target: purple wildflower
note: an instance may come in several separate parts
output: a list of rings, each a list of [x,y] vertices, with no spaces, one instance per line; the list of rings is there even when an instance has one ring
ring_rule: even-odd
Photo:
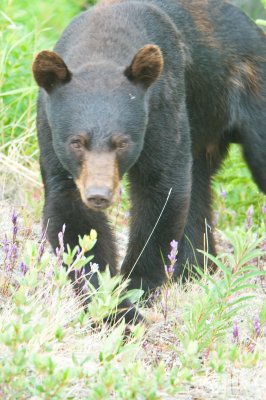
[[[171,248],[171,250],[169,254],[168,253],[168,258],[170,262],[170,265],[165,265],[165,269],[167,277],[170,279],[172,276],[174,272],[175,268],[175,264],[177,260],[176,257],[177,257],[178,249],[178,242],[174,240],[172,240],[170,244]]]
[[[12,263],[15,263],[18,257],[18,250],[17,245],[13,243],[11,246],[10,257],[12,261]]]
[[[261,325],[259,315],[256,315],[254,318],[254,330],[257,338],[258,337],[259,337],[261,333]]]
[[[169,258],[170,262],[176,261],[176,257],[177,253],[178,242],[174,240],[170,243],[171,249],[171,251],[169,255],[168,256],[168,260]]]
[[[5,269],[8,270],[12,270],[17,260],[18,256],[18,250],[17,245],[13,243],[8,243],[6,240],[4,245],[5,257]]]
[[[220,194],[220,195],[224,200],[226,198],[227,194],[228,193],[224,190],[222,190]]]
[[[58,234],[59,247],[56,248],[56,255],[58,259],[59,264],[62,264],[63,255],[64,251],[64,235],[66,227],[65,223],[62,228],[62,232],[61,230]]]
[[[266,204],[263,204],[262,209],[262,213],[265,214],[266,214]]]
[[[28,268],[26,264],[22,261],[19,265],[19,269],[22,273],[23,275],[27,275],[26,274],[28,270]]]
[[[11,216],[12,224],[15,225],[17,224],[17,219],[18,215],[16,213],[14,209],[12,212],[12,218]]]
[[[172,274],[173,274],[175,269],[173,265],[170,265],[167,269],[169,275],[172,276]]]
[[[9,250],[9,244],[6,237],[5,237],[2,243],[3,243],[4,251],[6,257],[8,256]]]
[[[233,324],[233,338],[234,342],[238,342],[239,340],[239,329],[236,319]]]
[[[254,211],[254,207],[252,204],[248,209],[246,213],[247,217],[246,220],[246,224],[248,228],[251,228],[253,225],[253,219]]]
[[[264,239],[262,246],[262,250],[266,252],[266,239]]]
[[[16,236],[18,231],[17,220],[18,216],[15,211],[16,210],[13,210],[11,218],[13,226],[12,228],[13,238],[13,243],[16,239]]]
[[[62,231],[58,233],[58,235],[59,245],[60,249],[64,249],[64,236],[66,225],[64,224],[62,228]]]

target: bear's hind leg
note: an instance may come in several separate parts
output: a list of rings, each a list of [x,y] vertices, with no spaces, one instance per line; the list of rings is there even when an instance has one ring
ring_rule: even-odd
[[[211,204],[211,190],[210,186],[211,170],[209,163],[210,161],[203,155],[193,161],[193,173],[191,199],[187,222],[183,236],[179,244],[178,250],[179,249],[175,274],[175,278],[184,281],[188,279],[190,275],[196,273],[194,266],[198,266],[202,269],[207,264],[207,258],[201,253],[197,251],[199,249],[215,255],[215,246],[211,223],[212,225]],[[209,268],[213,268],[213,265],[208,265]]]
[[[242,139],[243,153],[245,159],[251,171],[254,180],[258,186],[260,190],[266,194],[266,103],[264,109],[257,108],[252,119],[249,120],[247,124],[243,124],[243,127],[241,129],[240,135]]]

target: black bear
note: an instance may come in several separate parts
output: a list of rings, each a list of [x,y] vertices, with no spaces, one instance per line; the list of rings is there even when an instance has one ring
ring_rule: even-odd
[[[86,234],[93,228],[98,232],[98,240],[93,252],[95,261],[103,270],[109,263],[112,273],[116,273],[116,251],[114,239],[104,211],[110,204],[121,177],[127,172],[132,202],[131,228],[128,249],[122,267],[123,274],[130,275],[132,288],[142,288],[147,291],[161,285],[165,278],[164,262],[169,252],[169,243],[174,239],[180,242],[175,277],[187,277],[188,265],[202,264],[202,258],[194,249],[203,249],[207,236],[209,253],[216,254],[211,229],[211,204],[210,181],[226,155],[230,143],[241,143],[246,160],[257,184],[266,193],[266,35],[239,9],[222,0],[111,0],[105,0],[74,19],[66,29],[53,51],[43,51],[37,55],[33,65],[34,78],[40,87],[37,121],[41,169],[45,190],[44,223],[48,225],[48,238],[54,250],[58,245],[58,233],[66,223],[65,241],[72,247],[76,245],[78,236]]]

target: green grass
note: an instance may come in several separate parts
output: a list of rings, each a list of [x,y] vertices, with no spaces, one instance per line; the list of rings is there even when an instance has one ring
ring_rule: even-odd
[[[217,228],[225,232],[225,237],[219,234],[217,240],[221,254],[213,260],[219,269],[212,277],[205,270],[201,280],[187,285],[186,290],[169,280],[151,309],[142,308],[151,326],[133,328],[128,338],[124,337],[125,326],[123,320],[113,328],[103,325],[103,319],[114,311],[125,282],[117,289],[118,278],[110,279],[108,272],[100,277],[101,287],[98,292],[88,286],[93,299],[89,314],[85,314],[79,301],[73,294],[72,287],[61,264],[61,259],[51,255],[48,246],[40,259],[40,246],[33,234],[35,218],[40,222],[42,191],[39,173],[35,121],[35,101],[37,90],[31,74],[31,64],[35,54],[41,49],[52,48],[63,29],[84,3],[78,0],[32,1],[1,0],[0,11],[0,158],[1,198],[19,207],[18,234],[14,237],[9,215],[11,206],[1,207],[0,212],[0,398],[9,399],[126,399],[168,399],[194,397],[211,398],[211,394],[226,399],[230,390],[242,399],[253,397],[257,400],[262,399],[266,356],[265,351],[266,346],[264,334],[266,318],[265,287],[265,216],[261,209],[266,202],[265,196],[259,192],[242,158],[240,148],[232,145],[229,157],[213,181],[214,197],[213,209]],[[125,224],[120,217],[128,208],[128,194],[125,189],[117,207],[112,210],[112,219],[120,225]],[[62,255],[69,268],[82,268],[85,258],[73,263],[72,252]],[[92,246],[96,240],[92,233],[91,242],[81,241],[80,247]],[[133,301],[138,301],[138,293],[132,291],[129,295]],[[5,251],[6,245],[13,256],[11,263]],[[247,220],[247,211],[252,214],[252,227]],[[251,383],[252,379],[258,379],[256,387]],[[237,377],[238,386],[234,387],[234,377]],[[14,245],[19,255],[14,256]],[[21,266],[22,260],[27,268]]]
[[[31,66],[36,53],[42,49],[51,49],[64,28],[69,22],[80,10],[85,2],[77,0],[68,1],[62,0],[56,1],[48,0],[44,2],[25,0],[2,0],[0,6],[0,171],[1,183],[0,192],[1,198],[10,198],[10,192],[16,192],[16,201],[25,204],[31,203],[36,217],[40,218],[41,203],[40,192],[41,182],[38,165],[38,150],[35,124],[37,87],[32,77]],[[35,202],[30,201],[31,197],[35,197]]]
[[[35,108],[36,86],[33,81],[31,70],[31,64],[36,53],[43,48],[52,48],[63,29],[66,25],[80,10],[81,1],[68,1],[60,0],[55,2],[50,0],[44,2],[34,1],[18,1],[2,0],[0,10],[0,118],[1,124],[0,145],[0,149],[7,151],[11,140],[15,140],[19,145],[22,142],[21,150],[25,156],[36,157],[37,151],[34,121],[35,117]]]
[[[230,151],[229,156],[225,161],[221,169],[215,177],[213,181],[214,198],[213,207],[213,218],[220,229],[231,229],[238,226],[244,225],[247,218],[247,212],[250,207],[254,207],[253,222],[262,235],[265,228],[265,215],[262,211],[262,207],[266,204],[266,199],[264,194],[260,192],[257,186],[253,180],[250,172],[242,156],[240,147],[236,145],[232,145]]]

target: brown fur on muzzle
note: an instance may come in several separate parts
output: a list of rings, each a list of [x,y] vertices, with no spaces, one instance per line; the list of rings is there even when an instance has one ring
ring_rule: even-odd
[[[119,183],[119,175],[118,166],[115,153],[113,152],[91,152],[87,151],[82,164],[80,175],[75,181],[76,184],[80,192],[82,200],[87,207],[99,210],[106,208],[110,205],[111,201]],[[95,207],[88,195],[92,190],[95,194],[95,196],[100,198],[103,191],[109,193],[108,200],[99,207]]]

